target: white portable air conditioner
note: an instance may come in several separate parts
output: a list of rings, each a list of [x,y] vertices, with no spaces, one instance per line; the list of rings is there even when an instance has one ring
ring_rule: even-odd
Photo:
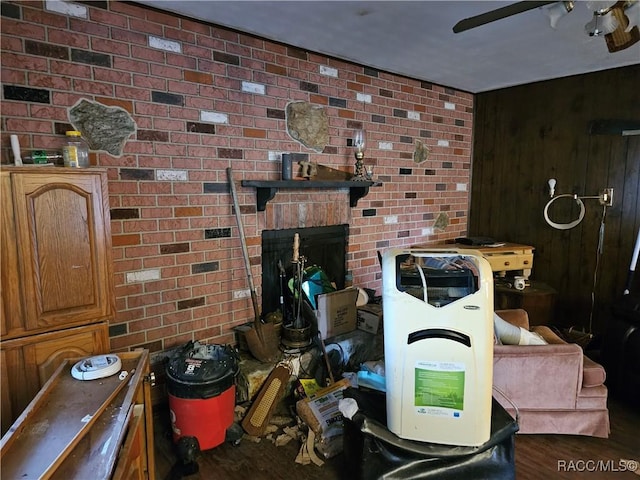
[[[439,249],[392,249],[384,253],[382,265],[387,424],[389,430],[403,439],[461,446],[479,446],[490,439],[493,357],[493,277],[489,263],[475,250]]]

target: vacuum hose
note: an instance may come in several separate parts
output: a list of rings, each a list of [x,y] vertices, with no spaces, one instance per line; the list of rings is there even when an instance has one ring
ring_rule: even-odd
[[[557,229],[563,230],[567,230],[572,228],[576,226],[583,220],[585,213],[585,208],[584,204],[580,198],[573,194],[563,194],[554,197],[547,203],[544,209],[544,217],[547,223],[551,226]],[[552,203],[558,199],[564,197],[569,197],[575,200],[578,205],[580,209],[579,216],[575,221],[564,224],[556,223],[550,220],[548,213],[548,210]]]
[[[546,342],[537,335],[521,327],[510,324],[494,313],[494,326],[495,334],[502,344],[509,345],[537,345],[546,344]]]

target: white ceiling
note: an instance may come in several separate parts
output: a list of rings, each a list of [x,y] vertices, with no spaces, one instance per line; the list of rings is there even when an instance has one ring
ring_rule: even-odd
[[[583,2],[578,2],[573,11],[559,21],[556,29],[552,29],[545,13],[539,8],[454,35],[451,28],[460,20],[515,2],[483,1],[321,1],[304,0],[288,1],[138,0],[143,4],[257,35],[261,37],[394,73],[475,93],[511,86],[640,63],[640,42],[623,51],[609,54],[604,37],[589,37],[583,28],[593,15]]]

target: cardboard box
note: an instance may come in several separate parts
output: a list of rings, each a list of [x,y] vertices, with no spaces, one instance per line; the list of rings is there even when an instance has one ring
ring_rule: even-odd
[[[317,295],[318,309],[316,313],[318,321],[318,327],[323,339],[350,332],[356,329],[357,321],[357,313],[356,302],[358,294],[358,290],[354,288],[348,288],[340,291]]]
[[[357,308],[357,328],[364,331],[374,334],[380,333],[382,327],[383,313],[382,305],[376,304],[368,304]]]

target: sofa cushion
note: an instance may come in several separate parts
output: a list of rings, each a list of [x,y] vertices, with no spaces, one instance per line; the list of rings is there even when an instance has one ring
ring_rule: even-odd
[[[582,383],[583,387],[591,387],[603,385],[605,381],[606,377],[606,373],[604,368],[599,364],[595,362],[588,357],[584,355],[583,377],[583,381]]]

